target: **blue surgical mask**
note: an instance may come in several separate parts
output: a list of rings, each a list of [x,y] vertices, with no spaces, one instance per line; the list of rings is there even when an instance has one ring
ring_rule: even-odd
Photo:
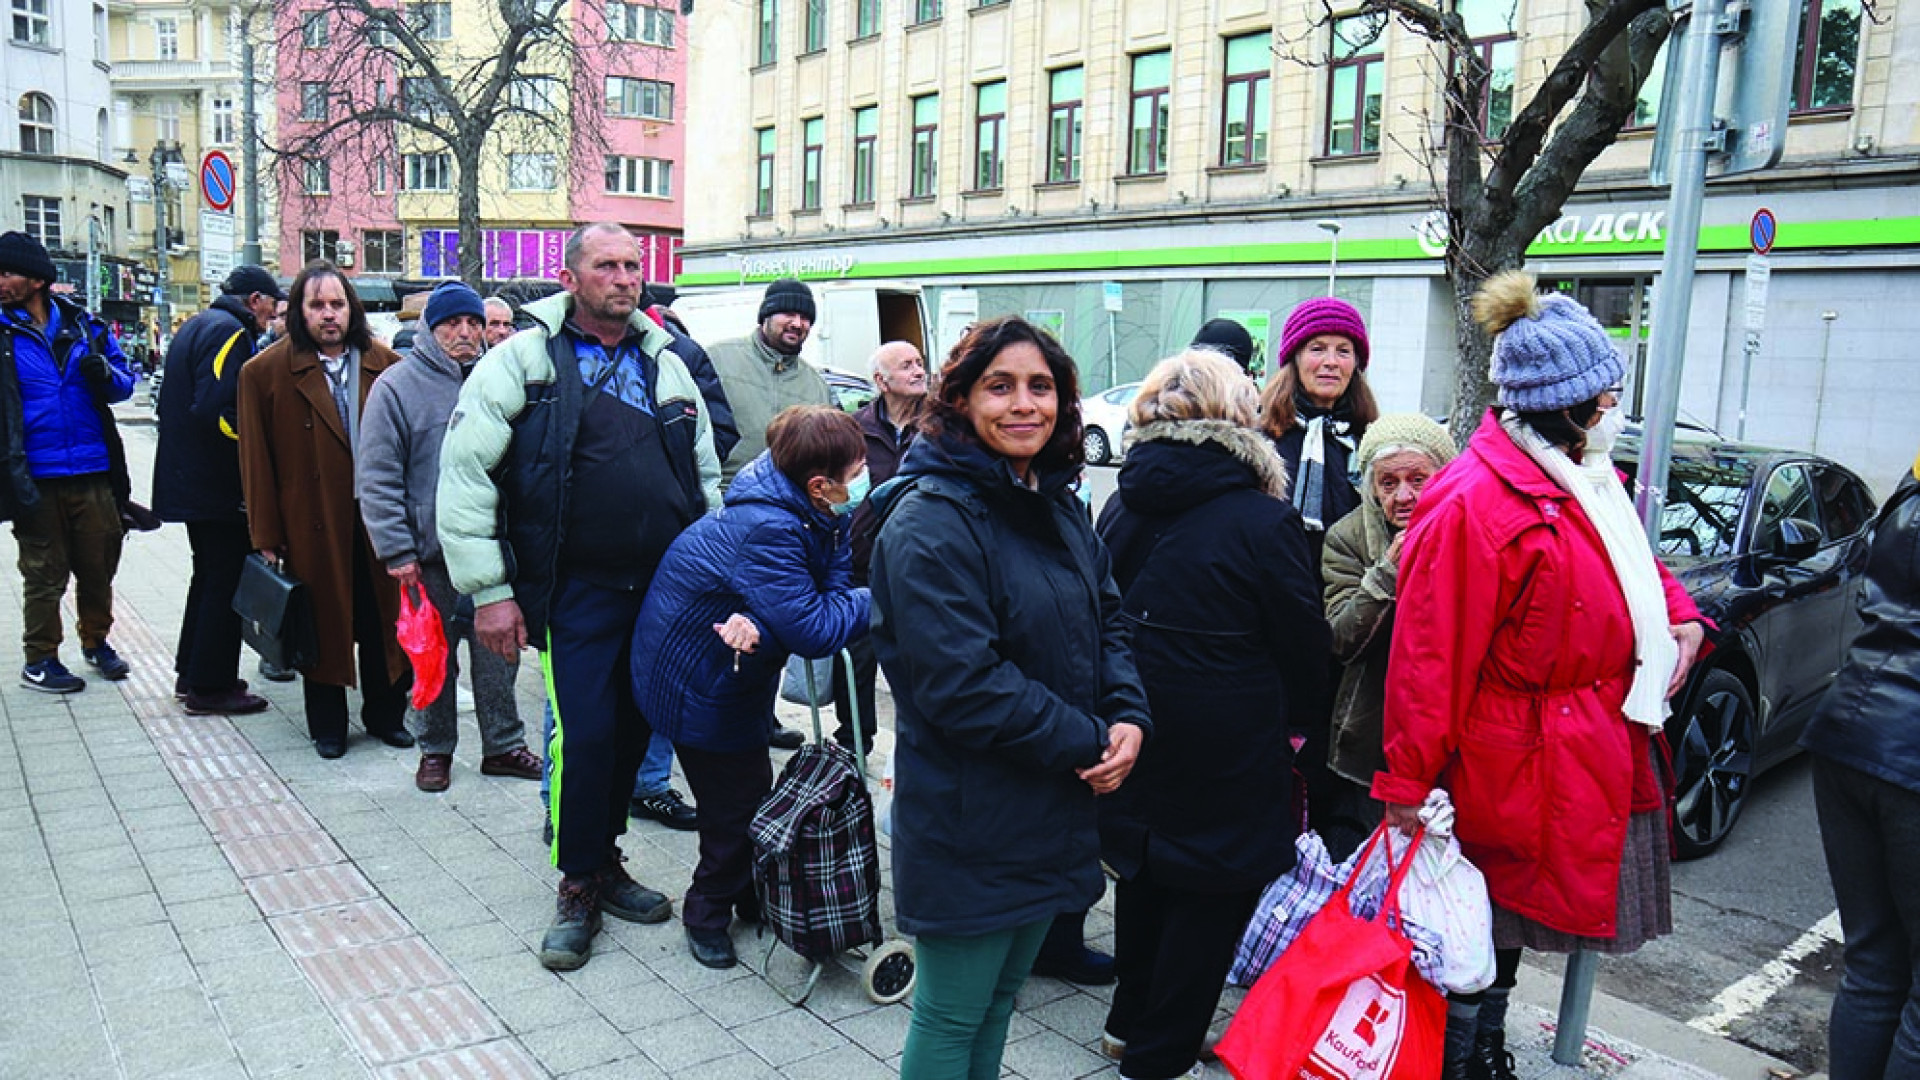
[[[870,481],[869,472],[863,468],[847,486],[849,498],[845,503],[832,504],[832,511],[839,516],[853,513],[862,503],[870,491]]]

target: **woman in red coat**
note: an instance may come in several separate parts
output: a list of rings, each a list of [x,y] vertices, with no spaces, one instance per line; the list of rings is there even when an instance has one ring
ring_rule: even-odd
[[[1533,277],[1514,272],[1491,279],[1474,300],[1474,315],[1495,339],[1492,370],[1501,408],[1489,412],[1458,459],[1428,482],[1405,542],[1384,719],[1387,766],[1372,786],[1390,822],[1411,829],[1418,806],[1434,786],[1447,788],[1457,812],[1456,833],[1466,854],[1485,874],[1493,908],[1498,977],[1486,993],[1449,1002],[1448,1077],[1512,1077],[1502,1026],[1521,950],[1629,952],[1671,930],[1665,769],[1654,740],[1703,638],[1702,617],[1683,589],[1656,561],[1608,453],[1620,423],[1614,392],[1624,365],[1598,321],[1569,297],[1535,295]]]

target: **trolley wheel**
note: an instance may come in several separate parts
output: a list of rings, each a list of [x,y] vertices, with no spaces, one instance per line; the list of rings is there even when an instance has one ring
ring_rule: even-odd
[[[913,946],[901,940],[892,940],[885,943],[873,952],[866,961],[862,974],[862,983],[866,993],[873,1002],[882,1005],[894,1004],[906,998],[912,991],[915,981],[916,969]]]

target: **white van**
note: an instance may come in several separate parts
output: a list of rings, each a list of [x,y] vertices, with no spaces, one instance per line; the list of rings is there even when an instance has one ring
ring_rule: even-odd
[[[930,342],[929,322],[921,288],[909,282],[828,282],[807,282],[815,298],[817,316],[800,356],[818,368],[841,372],[864,380],[870,376],[870,357],[882,342],[904,339],[929,356]],[[671,308],[684,320],[692,337],[704,346],[753,333],[766,284],[686,291],[676,298]]]

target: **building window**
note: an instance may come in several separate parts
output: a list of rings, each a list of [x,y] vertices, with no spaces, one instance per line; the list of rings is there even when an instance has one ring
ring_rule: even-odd
[[[12,23],[11,37],[12,41],[39,46],[51,46],[51,21],[49,15],[50,0],[11,0]]]
[[[550,117],[562,112],[563,89],[560,79],[550,76],[533,75],[516,77],[509,85],[509,103],[511,108],[542,117]]]
[[[508,187],[510,191],[523,192],[550,191],[557,189],[557,156],[549,152],[508,153]]]
[[[179,56],[179,25],[177,20],[172,18],[157,18],[154,22],[154,27],[157,58],[161,60],[177,60]]]
[[[805,5],[804,44],[803,52],[809,53],[823,50],[826,44],[827,24],[826,0],[802,0]]]
[[[607,114],[616,117],[636,117],[659,120],[671,120],[673,116],[673,85],[667,82],[620,76],[608,76],[606,80]]]
[[[390,182],[388,161],[384,156],[376,155],[371,162],[371,191],[376,194],[386,194],[389,190]]]
[[[882,7],[882,0],[855,0],[855,39],[861,39],[878,35],[881,29]]]
[[[668,9],[646,3],[613,1],[607,4],[606,15],[610,42],[637,42],[664,47],[671,47],[673,43],[674,14]]]
[[[109,20],[107,10],[104,5],[96,3],[93,7],[93,59],[98,63],[109,63]]]
[[[211,99],[211,142],[221,145],[230,145],[237,142],[237,125],[235,103],[231,97],[216,96]]]
[[[403,154],[403,184],[405,189],[411,191],[429,191],[444,192],[451,189],[451,156],[447,152],[434,153]]]
[[[22,96],[18,102],[19,136],[20,152],[28,154],[50,155],[54,154],[55,109],[51,98],[44,94],[31,92]]]
[[[778,0],[758,0],[757,45],[757,65],[768,65],[777,61]]]
[[[304,193],[308,195],[330,195],[330,169],[328,161],[310,159],[304,162],[302,180]]]
[[[405,272],[404,255],[404,234],[402,230],[366,230],[361,233],[360,266],[362,272],[378,274],[401,274]]]
[[[617,195],[632,195],[670,198],[672,194],[672,161],[663,159],[609,155],[606,159],[606,193]]]
[[[853,111],[853,153],[852,200],[853,204],[870,205],[875,201],[875,182],[878,112],[878,106],[867,106]]]
[[[999,190],[1004,183],[1004,136],[1006,105],[1006,82],[1002,80],[978,85],[976,89],[975,167],[973,185],[975,190]]]
[[[1337,20],[1333,25],[1330,51],[1329,96],[1326,130],[1326,153],[1331,156],[1379,152],[1383,76],[1381,39],[1387,23],[1384,15],[1361,15]]]
[[[943,14],[942,5],[942,0],[914,0],[915,24],[920,24],[934,22],[940,20]]]
[[[1132,89],[1130,102],[1128,175],[1162,174],[1166,170],[1169,130],[1170,50],[1162,50],[1132,57]]]
[[[936,193],[938,181],[939,94],[927,94],[912,99],[911,164],[909,191],[910,197],[930,197]]]
[[[450,40],[453,36],[453,17],[452,4],[443,0],[407,3],[407,14],[414,32],[420,39],[429,41]]]
[[[1227,39],[1223,98],[1220,165],[1227,166],[1261,164],[1267,161],[1271,100],[1271,31]]]
[[[1515,87],[1517,76],[1517,44],[1512,23],[1514,13],[1513,0],[1461,0],[1457,9],[1482,65],[1487,69],[1487,88],[1476,118],[1484,142],[1500,142],[1513,118]]]
[[[53,197],[24,195],[22,201],[25,232],[50,250],[58,249],[62,246],[61,233],[61,199]]]
[[[1860,44],[1861,0],[1806,0],[1802,15],[1803,24],[1797,51],[1794,82],[1790,96],[1791,110],[1798,112],[1848,108],[1852,105],[1856,70]]]
[[[755,213],[761,216],[770,215],[773,211],[775,176],[774,168],[776,145],[774,128],[757,129],[756,137],[757,151],[756,190]]]
[[[154,105],[158,135],[161,140],[172,142],[178,142],[180,138],[180,102],[173,100],[159,101]]]
[[[303,230],[302,235],[302,251],[303,261],[309,263],[319,260],[334,262],[338,256],[339,234],[337,230]]]
[[[431,79],[423,76],[401,78],[400,85],[400,106],[407,114],[419,118],[435,118],[445,116],[447,111],[442,98]]]
[[[824,119],[817,117],[803,120],[802,178],[800,208],[804,210],[818,209],[820,205],[822,164],[823,159]]]
[[[301,41],[303,49],[316,50],[327,48],[328,43],[328,13],[324,11],[313,11],[303,14]]]
[[[1084,74],[1083,67],[1075,66],[1051,72],[1049,76],[1050,91],[1048,121],[1047,165],[1046,175],[1049,182],[1076,181],[1080,179]]]
[[[104,162],[108,160],[108,127],[109,123],[107,109],[98,109],[96,116],[96,126],[95,159]]]
[[[304,121],[323,121],[327,119],[328,107],[328,88],[325,82],[302,82],[301,87],[301,106],[300,119]]]

